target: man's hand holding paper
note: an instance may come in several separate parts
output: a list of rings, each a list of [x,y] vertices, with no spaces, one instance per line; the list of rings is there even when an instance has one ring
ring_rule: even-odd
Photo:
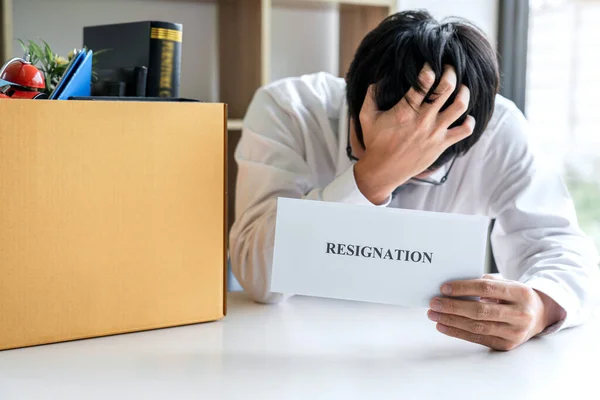
[[[445,283],[440,289],[442,296],[432,299],[428,313],[429,319],[437,323],[437,330],[446,335],[484,345],[497,350],[512,350],[560,320],[564,319],[564,311],[548,298],[545,294],[538,292],[519,282],[504,280],[491,275],[487,275],[480,279],[458,281]],[[465,300],[460,297],[475,297],[481,300]]]

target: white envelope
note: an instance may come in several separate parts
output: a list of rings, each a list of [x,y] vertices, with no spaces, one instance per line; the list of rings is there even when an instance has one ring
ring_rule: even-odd
[[[440,295],[439,288],[446,281],[479,278],[483,275],[489,222],[488,217],[363,206],[307,200],[279,198],[278,202],[271,288],[273,292],[421,307],[427,307],[432,297]]]

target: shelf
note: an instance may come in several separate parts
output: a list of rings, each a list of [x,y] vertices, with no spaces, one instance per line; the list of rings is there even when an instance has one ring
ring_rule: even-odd
[[[237,131],[242,130],[243,124],[243,120],[239,119],[228,119],[227,124],[227,130],[230,131]]]

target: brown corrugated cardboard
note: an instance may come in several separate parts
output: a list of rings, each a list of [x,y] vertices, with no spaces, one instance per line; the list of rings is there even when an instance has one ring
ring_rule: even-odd
[[[0,100],[0,303],[0,349],[5,349],[216,320],[225,315],[225,122],[226,110],[223,104],[184,103]]]

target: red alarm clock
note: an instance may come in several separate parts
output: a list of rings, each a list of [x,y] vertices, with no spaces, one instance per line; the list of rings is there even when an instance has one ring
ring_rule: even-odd
[[[40,99],[44,99],[48,97],[45,93],[40,92],[39,89],[45,89],[45,80],[42,72],[28,61],[21,58],[13,58],[6,63],[0,70],[0,79],[10,83],[0,88],[0,98]]]

